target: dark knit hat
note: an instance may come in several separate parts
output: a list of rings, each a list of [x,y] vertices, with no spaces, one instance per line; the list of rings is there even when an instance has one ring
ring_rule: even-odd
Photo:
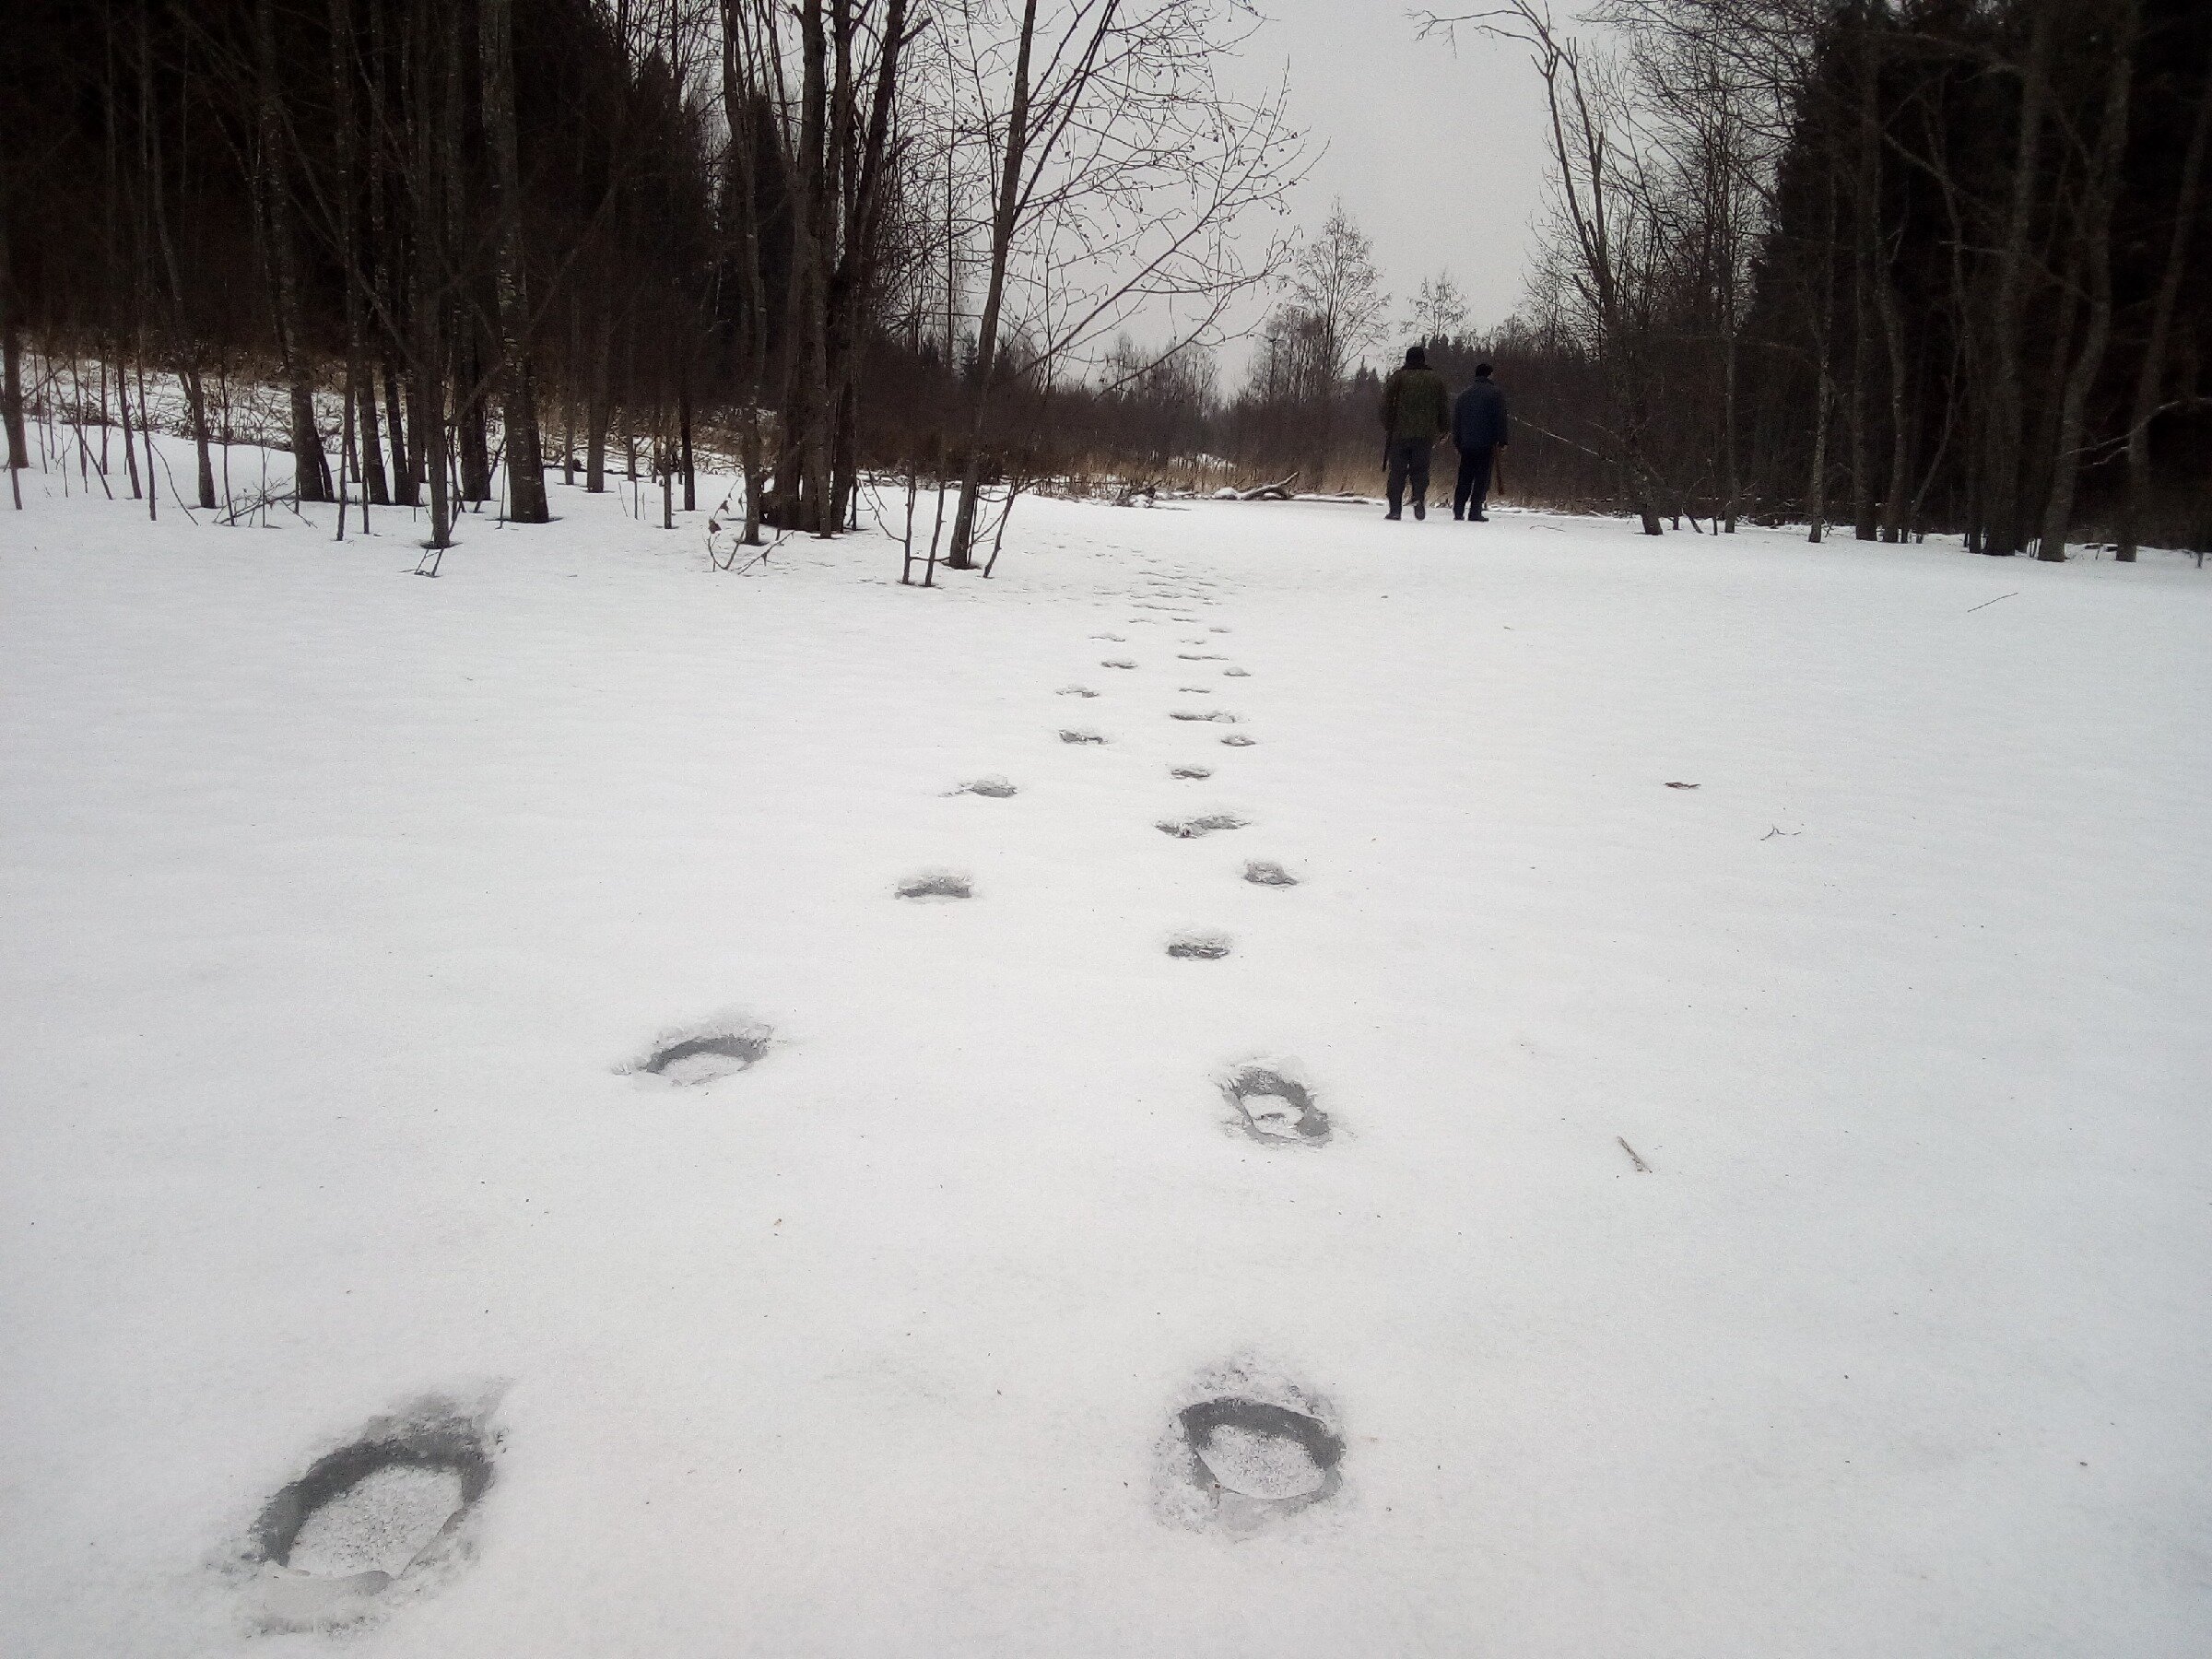
[[[1488,378],[1493,373],[1493,366],[1486,361],[1477,364],[1474,372],[1477,378]]]
[[[1415,345],[1407,348],[1405,360],[1406,366],[1409,368],[1420,368],[1426,366],[1425,347],[1419,345]]]

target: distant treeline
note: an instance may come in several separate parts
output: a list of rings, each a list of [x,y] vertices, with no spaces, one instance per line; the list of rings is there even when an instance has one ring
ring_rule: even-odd
[[[1131,315],[1172,314],[1179,330],[1131,371],[1202,352],[1279,265],[1282,239],[1239,229],[1297,178],[1304,152],[1276,99],[1241,100],[1215,85],[1209,46],[1231,45],[1253,21],[1241,0],[29,0],[0,54],[0,387],[15,466],[25,465],[27,407],[144,434],[151,377],[180,391],[179,427],[197,443],[197,500],[211,505],[233,382],[285,387],[299,499],[422,504],[441,547],[462,505],[495,500],[515,520],[544,520],[547,469],[605,488],[608,451],[661,480],[665,516],[694,505],[696,449],[710,437],[745,473],[743,524],[831,534],[853,521],[863,465],[921,456],[956,489],[948,561],[970,565],[981,495],[1037,448],[1027,406],[1080,381]]]
[[[115,0],[97,6],[57,0],[18,22],[0,76],[0,222],[9,255],[0,279],[10,345],[26,331],[43,353],[173,376],[199,453],[197,498],[212,506],[213,382],[262,376],[288,388],[301,499],[334,500],[333,460],[314,414],[317,388],[347,394],[342,446],[373,501],[429,504],[441,538],[456,504],[492,495],[494,435],[502,435],[514,517],[544,518],[540,429],[582,434],[595,480],[609,430],[680,449],[688,379],[700,370],[675,320],[705,318],[704,297],[715,280],[712,173],[669,41],[625,43],[607,12],[585,0]],[[117,374],[114,420],[132,422],[130,377]]]
[[[1488,356],[1521,417],[1507,482],[1534,499],[1629,509],[1653,532],[1691,514],[1730,528],[1742,516],[1846,525],[1867,540],[1957,530],[1983,552],[2062,555],[2068,531],[2101,533],[2131,558],[2138,539],[2204,547],[2212,537],[2212,239],[2206,225],[2212,93],[2212,6],[2186,0],[1606,0],[1607,45],[1563,33],[1539,4],[1427,21],[1431,32],[1480,29],[1526,43],[1556,118],[1547,231],[1523,312],[1487,335],[1412,326],[1454,386]],[[1377,466],[1370,394],[1334,378],[1277,372],[1281,350],[1331,333],[1325,304],[1278,313],[1252,383],[1207,441],[1261,469],[1314,461],[1313,433],[1344,433],[1328,453],[1371,477]]]
[[[947,556],[968,565],[985,502],[1053,479],[1371,487],[1380,465],[1376,370],[1418,339],[1455,385],[1492,359],[1518,422],[1504,487],[1523,499],[1631,512],[1646,525],[1795,521],[1885,540],[1956,530],[1982,551],[2062,554],[2068,533],[2197,546],[2212,538],[2212,247],[2207,246],[2212,6],[2170,0],[1602,0],[1603,37],[1576,37],[1530,0],[1421,24],[1519,41],[1549,95],[1550,203],[1525,305],[1506,324],[1475,331],[1447,274],[1392,312],[1367,241],[1341,206],[1297,243],[1253,232],[1302,169],[1278,102],[1238,103],[1214,84],[1211,60],[1251,25],[1247,0],[31,0],[0,61],[0,394],[18,460],[25,409],[55,406],[57,364],[86,365],[98,422],[145,423],[147,374],[180,391],[156,416],[196,439],[205,502],[234,382],[284,387],[300,496],[423,503],[440,544],[464,502],[542,519],[547,470],[604,488],[610,460],[692,505],[696,451],[710,446],[745,474],[745,524],[829,533],[854,521],[863,477],[892,471],[953,492]],[[1237,385],[1221,385],[1215,351],[1263,291],[1277,295]]]

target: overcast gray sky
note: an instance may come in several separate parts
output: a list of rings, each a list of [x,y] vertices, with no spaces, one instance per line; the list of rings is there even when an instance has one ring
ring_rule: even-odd
[[[1441,40],[1420,41],[1403,0],[1260,0],[1270,20],[1246,43],[1239,69],[1224,77],[1247,86],[1288,70],[1291,117],[1324,152],[1292,202],[1296,222],[1311,231],[1338,195],[1372,241],[1393,300],[1394,329],[1419,281],[1448,266],[1469,301],[1469,325],[1485,329],[1504,318],[1519,302],[1533,220],[1540,206],[1545,151],[1541,85],[1522,47],[1461,31],[1456,51]],[[1239,378],[1247,352],[1237,347],[1224,354],[1225,380]]]

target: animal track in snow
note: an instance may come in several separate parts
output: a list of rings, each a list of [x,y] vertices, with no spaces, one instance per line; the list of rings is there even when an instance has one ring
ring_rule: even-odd
[[[1231,734],[1222,737],[1219,742],[1231,747],[1251,747],[1257,743],[1257,739],[1243,734]]]
[[[1089,637],[1093,639],[1115,642],[1124,642],[1124,636],[1112,633],[1098,633]]]
[[[1108,741],[1103,735],[1092,731],[1075,729],[1062,729],[1059,734],[1060,740],[1066,744],[1080,745],[1103,745]]]
[[[1216,933],[1194,933],[1176,936],[1167,944],[1166,952],[1170,957],[1185,959],[1214,960],[1225,958],[1231,953],[1231,943],[1226,935]]]
[[[1097,698],[1100,693],[1096,690],[1083,686],[1071,684],[1058,689],[1055,695],[1065,696],[1074,696],[1086,699]]]
[[[1225,677],[1250,677],[1249,671],[1238,666],[1230,666],[1222,671]]]
[[[1222,653],[1178,653],[1179,660],[1191,661],[1214,661],[1224,660]]]
[[[1238,723],[1239,716],[1227,711],[1172,711],[1169,716],[1172,719],[1188,722],[1209,722],[1226,724]]]
[[[1219,635],[1225,635],[1233,631],[1227,626],[1211,626],[1208,629],[1209,633]]]
[[[1171,776],[1175,779],[1200,780],[1210,778],[1213,774],[1210,769],[1190,765],[1181,765],[1171,768]]]
[[[1319,1147],[1327,1144],[1332,1133],[1331,1122],[1304,1085],[1276,1065],[1256,1063],[1241,1066],[1224,1080],[1222,1087],[1235,1114],[1234,1125],[1253,1139],[1267,1144],[1286,1144]]]
[[[952,794],[967,794],[994,798],[1009,798],[1018,794],[1017,786],[1004,777],[993,775],[962,783]]]
[[[1182,686],[1178,688],[1179,692],[1192,694],[1213,695],[1213,688],[1208,687],[1194,686]]]
[[[664,1032],[644,1056],[619,1068],[624,1071],[653,1077],[674,1086],[688,1087],[709,1083],[749,1069],[765,1056],[772,1044],[772,1031],[767,1025],[741,1017],[733,1016]]]
[[[1213,814],[1179,820],[1160,820],[1156,827],[1168,835],[1180,839],[1195,839],[1216,831],[1240,829],[1247,826],[1247,821],[1229,814]]]
[[[899,883],[896,892],[900,898],[913,900],[964,900],[971,898],[973,890],[971,878],[963,873],[947,870],[933,870],[915,873]]]
[[[1271,861],[1253,860],[1246,864],[1243,874],[1243,880],[1257,885],[1282,888],[1299,885],[1298,879],[1285,869],[1280,864]]]
[[[256,1521],[245,1556],[258,1571],[265,1622],[271,1630],[294,1630],[362,1624],[375,1616],[394,1589],[430,1588],[460,1570],[469,1557],[463,1533],[491,1478],[495,1441],[486,1433],[480,1415],[434,1398],[371,1423],[348,1444],[320,1458],[269,1500]]]
[[[1103,667],[1126,670],[1137,668],[1137,665],[1133,659],[1103,659],[1100,665]]]

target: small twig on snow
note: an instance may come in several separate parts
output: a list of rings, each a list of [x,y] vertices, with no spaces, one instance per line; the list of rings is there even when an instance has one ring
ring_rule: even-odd
[[[1969,614],[2007,598],[2018,595],[2019,591],[2006,594],[1971,607],[1968,607],[1968,611],[1963,614]]]
[[[1630,1156],[1636,1171],[1640,1172],[1653,1172],[1652,1168],[1622,1136],[1617,1135],[1617,1141]]]

